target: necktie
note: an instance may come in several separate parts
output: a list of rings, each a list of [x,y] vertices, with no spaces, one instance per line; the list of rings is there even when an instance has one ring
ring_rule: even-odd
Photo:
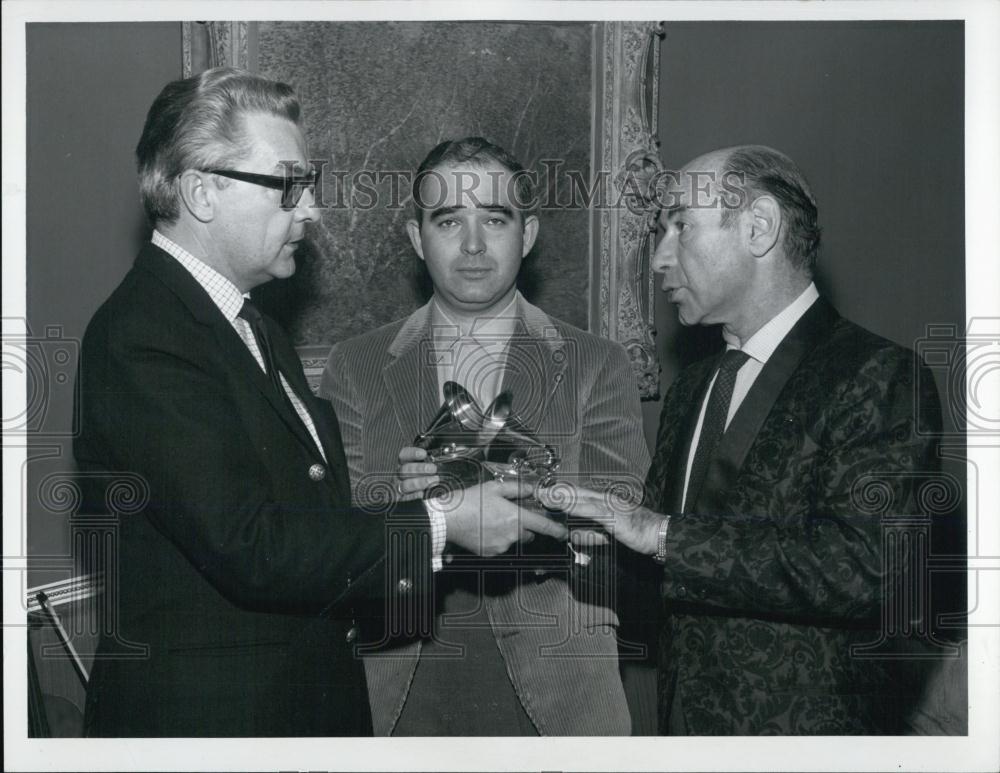
[[[262,316],[259,310],[249,299],[244,299],[244,304],[237,315],[248,322],[256,340],[268,375],[278,395],[284,399],[288,399],[281,382],[278,368],[274,357],[270,339]]]
[[[262,315],[255,305],[248,299],[244,299],[243,305],[237,315],[249,323],[262,357],[271,385],[279,399],[293,415],[298,417],[300,423],[308,432],[325,461],[326,456],[322,443],[317,433],[316,426],[300,394],[296,394],[293,387],[290,385],[287,393],[281,379],[268,332]],[[311,479],[320,481],[325,474],[321,465],[313,465],[309,471]],[[321,477],[311,477],[318,473]],[[318,468],[319,473],[313,472]]]
[[[685,512],[691,512],[697,500],[707,472],[709,461],[724,431],[737,373],[749,356],[741,350],[731,349],[725,353],[709,397],[694,459],[691,468],[684,508]]]

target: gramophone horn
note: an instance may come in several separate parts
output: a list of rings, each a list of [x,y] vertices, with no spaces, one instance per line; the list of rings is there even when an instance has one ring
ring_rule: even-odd
[[[483,424],[479,431],[477,439],[477,444],[484,447],[490,444],[497,435],[505,426],[512,412],[513,396],[508,390],[499,394],[487,408],[483,420]]]
[[[425,431],[418,435],[414,442],[417,447],[428,448],[435,443],[436,438],[444,434],[457,433],[464,431],[473,432],[479,430],[479,409],[474,400],[461,385],[453,381],[446,381],[443,388],[444,402]]]
[[[445,405],[449,410],[452,419],[458,421],[465,429],[474,431],[480,429],[482,414],[475,400],[463,386],[453,381],[446,381],[443,388]]]

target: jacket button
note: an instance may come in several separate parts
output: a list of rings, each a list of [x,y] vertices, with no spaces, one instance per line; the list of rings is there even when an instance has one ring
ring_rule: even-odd
[[[321,464],[316,463],[310,466],[308,473],[310,479],[317,482],[323,480],[326,475],[326,468]]]
[[[412,581],[408,578],[403,578],[398,581],[397,586],[399,593],[407,593],[411,590],[413,585]]]
[[[345,638],[347,643],[353,643],[357,639],[359,632],[358,626],[352,626],[347,632]]]

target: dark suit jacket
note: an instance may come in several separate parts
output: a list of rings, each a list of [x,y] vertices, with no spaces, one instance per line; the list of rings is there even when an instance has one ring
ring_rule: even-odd
[[[381,508],[353,509],[338,425],[330,405],[312,397],[291,343],[271,320],[267,321],[279,366],[312,415],[327,458],[323,459],[290,405],[276,394],[248,349],[203,289],[176,260],[148,244],[125,279],[92,319],[83,342],[77,407],[81,431],[74,445],[88,509],[98,511],[116,507],[106,484],[116,471],[142,476],[146,487],[119,518],[116,559],[108,566],[109,599],[119,604],[115,629],[102,638],[88,691],[86,722],[89,735],[148,736],[367,735],[371,726],[362,664],[352,653],[356,618],[388,609],[398,621],[422,609],[430,572],[429,521],[417,502],[386,516]],[[125,658],[124,641],[148,646],[146,658]],[[422,546],[406,554],[386,547],[409,542]],[[418,539],[393,540],[394,530]]]
[[[846,321],[821,298],[808,310],[770,358],[720,441],[692,514],[671,519],[662,586],[667,616],[660,641],[662,730],[683,728],[690,734],[847,734],[896,732],[907,697],[894,681],[889,662],[852,655],[851,645],[877,641],[887,570],[883,557],[883,515],[920,513],[913,494],[921,473],[932,474],[938,464],[932,436],[941,429],[937,398],[929,372],[918,379],[913,353]],[[665,398],[654,459],[647,482],[651,504],[661,512],[678,513],[691,436],[704,393],[720,359],[714,356],[683,371]]]

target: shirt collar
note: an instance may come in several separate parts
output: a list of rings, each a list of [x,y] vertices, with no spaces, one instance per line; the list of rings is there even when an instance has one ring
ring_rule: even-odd
[[[518,317],[518,305],[521,294],[516,290],[514,296],[506,307],[492,316],[482,316],[475,319],[469,334],[482,345],[505,343],[515,334]],[[461,326],[449,316],[435,297],[431,304],[431,324],[434,337],[438,339],[456,339],[462,336]]]
[[[819,294],[814,283],[810,283],[808,287],[790,304],[764,325],[743,344],[742,350],[753,359],[763,364],[767,362],[778,346],[799,320],[818,298]],[[740,348],[738,338],[723,332],[728,348]]]
[[[182,265],[202,287],[229,322],[233,324],[245,300],[250,294],[243,295],[232,282],[182,247],[158,231],[154,229],[151,241],[156,246],[168,253]]]

